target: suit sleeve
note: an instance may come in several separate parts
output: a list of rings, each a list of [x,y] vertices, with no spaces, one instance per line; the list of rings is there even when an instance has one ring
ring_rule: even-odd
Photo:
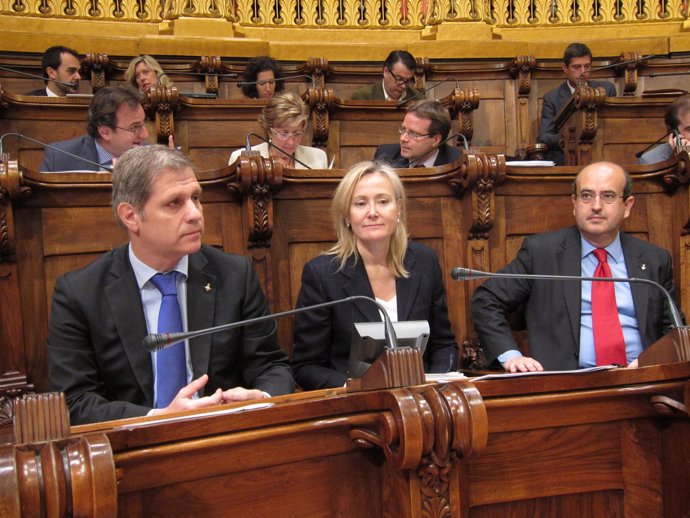
[[[558,95],[550,95],[546,94],[543,99],[541,119],[537,142],[546,144],[553,149],[560,149],[560,136],[555,127],[555,118],[557,114],[557,110],[555,100]],[[553,94],[557,94],[556,90]]]
[[[294,324],[294,341],[293,366],[297,383],[306,390],[344,386],[347,378],[346,374],[332,367],[330,360],[330,355],[333,338],[333,312],[331,308],[324,308],[296,314]],[[303,270],[301,287],[297,303],[298,308],[321,303],[329,300],[323,287],[323,273],[317,271],[312,262],[306,264]]]
[[[39,172],[51,172],[55,171],[55,157],[56,153],[50,148],[45,148],[44,153],[44,157],[42,162],[39,168]]]
[[[508,314],[516,310],[529,299],[532,289],[531,281],[523,279],[502,279],[497,278],[486,281],[476,289],[471,300],[471,315],[480,340],[487,351],[487,363],[492,363],[498,356],[510,350],[520,350],[514,338],[507,318]],[[532,273],[530,243],[528,238],[526,238],[516,258],[501,271],[505,273],[520,274],[527,274]]]
[[[442,373],[457,370],[458,366],[458,352],[457,343],[453,334],[448,316],[448,310],[442,272],[438,259],[434,253],[433,262],[433,272],[432,281],[433,285],[432,302],[429,318],[431,333],[428,345],[424,355],[426,372],[435,373]]]
[[[60,277],[56,284],[52,303],[50,327],[47,345],[49,364],[49,378],[52,389],[65,393],[72,424],[80,424],[143,416],[152,408],[123,401],[111,401],[108,397],[108,389],[102,377],[99,362],[108,360],[99,357],[92,339],[94,335],[89,317],[75,294],[75,290],[66,277]]]
[[[243,363],[244,371],[243,376],[251,388],[262,390],[273,396],[292,393],[295,385],[287,355],[279,346],[276,339],[276,327],[274,321],[265,321],[246,327],[243,337]],[[260,286],[256,274],[247,259],[245,274],[245,290],[244,305],[242,309],[242,320],[250,319],[268,314],[268,305]]]

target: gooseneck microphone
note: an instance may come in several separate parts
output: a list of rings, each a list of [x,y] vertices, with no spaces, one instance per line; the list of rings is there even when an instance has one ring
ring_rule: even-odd
[[[250,137],[253,136],[265,142],[268,146],[277,150],[282,154],[286,156],[290,156],[281,149],[277,146],[273,144],[270,140],[263,137],[262,136],[252,132],[249,132],[246,137],[245,151],[251,151]],[[300,160],[293,156],[291,156],[293,160],[308,169],[313,169],[309,165]]]
[[[152,352],[163,349],[181,341],[241,327],[269,320],[304,312],[359,300],[363,300],[375,304],[383,316],[384,326],[384,335],[387,349],[398,349],[397,337],[391,320],[384,306],[371,297],[360,295],[354,295],[345,298],[267,315],[196,331],[155,334],[149,334],[143,340],[142,344],[147,351]]]
[[[10,136],[15,136],[21,139],[24,139],[37,144],[41,146],[55,151],[58,153],[66,155],[84,162],[88,164],[97,166],[100,169],[104,169],[110,172],[114,169],[110,166],[103,165],[80,156],[66,151],[54,146],[36,139],[27,136],[22,134],[9,132],[11,133],[6,133],[0,136],[0,157],[3,153],[3,142],[5,137]]]
[[[437,82],[433,85],[427,88],[422,92],[416,91],[415,94],[408,98],[401,100],[397,102],[396,107],[399,107],[412,100],[418,98],[422,99],[425,98],[426,94],[441,84],[450,81],[455,81],[456,85],[455,88],[458,89],[459,87],[459,81],[455,78],[449,77]]]
[[[642,150],[635,153],[634,157],[639,158],[645,153],[668,137],[672,132],[667,132],[654,142],[649,145]]]
[[[315,81],[313,77],[309,75],[294,75],[292,76],[285,76],[285,77],[266,80],[254,81],[241,81],[237,83],[237,87],[241,88],[245,86],[256,85],[261,83],[265,83],[271,81],[277,82],[291,80],[289,79],[305,78],[310,80],[312,84],[312,87],[315,87]]]
[[[451,277],[455,280],[461,281],[485,278],[500,278],[542,280],[567,281],[582,281],[615,282],[640,283],[651,285],[662,291],[665,297],[670,310],[673,323],[673,327],[683,327],[683,320],[669,292],[660,284],[652,280],[639,278],[618,278],[614,277],[610,278],[560,275],[520,274],[486,272],[462,267],[454,267],[451,272]]]
[[[67,82],[54,79],[40,75],[30,73],[6,67],[0,65],[0,70],[8,71],[16,74],[21,75],[28,77],[45,81],[52,81],[55,83],[60,84],[74,88],[78,88],[79,84],[78,82]]]

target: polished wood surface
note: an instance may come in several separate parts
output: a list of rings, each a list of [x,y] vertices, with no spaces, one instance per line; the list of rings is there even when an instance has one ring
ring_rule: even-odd
[[[73,427],[68,435],[41,443],[0,445],[0,503],[9,518],[22,515],[19,509],[50,510],[44,516],[62,516],[55,511],[72,499],[80,511],[94,504],[93,495],[101,496],[88,516],[152,517],[203,516],[273,517],[486,517],[511,516],[680,518],[690,512],[690,423],[687,412],[690,396],[690,362],[635,369],[617,369],[599,372],[454,382],[351,393],[341,389],[300,393],[267,400],[267,405],[236,413],[243,404],[226,405],[164,418],[142,418]],[[36,456],[32,452],[54,452]],[[61,476],[67,468],[71,477]]]

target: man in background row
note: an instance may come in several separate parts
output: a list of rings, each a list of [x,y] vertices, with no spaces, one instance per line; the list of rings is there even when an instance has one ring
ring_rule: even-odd
[[[678,142],[680,139],[680,145],[684,147],[690,143],[690,95],[683,95],[674,100],[666,109],[664,119],[666,127],[669,133],[668,142],[659,145],[644,153],[638,160],[638,164],[651,164],[661,162],[670,158],[675,153]]]
[[[67,47],[61,46],[53,46],[46,50],[42,57],[42,74],[45,79],[46,87],[26,93],[27,95],[56,97],[60,97],[75,93],[78,91],[81,78],[79,71],[81,67],[80,58],[76,51]]]
[[[53,389],[65,393],[73,425],[149,415],[162,415],[232,401],[260,399],[293,392],[294,382],[286,353],[276,344],[276,325],[272,320],[178,342],[160,350],[150,351],[141,344],[147,334],[198,330],[267,315],[269,308],[249,260],[202,244],[204,225],[201,190],[192,162],[179,152],[160,145],[137,147],[124,154],[113,170],[112,208],[118,222],[127,232],[129,243],[114,249],[83,268],[60,277],[55,286],[48,339],[49,377]]]
[[[352,98],[356,100],[387,100],[400,101],[415,96],[415,91],[412,87],[415,81],[414,74],[416,66],[416,62],[413,56],[409,52],[402,50],[394,50],[388,56],[383,67],[383,77],[381,82],[377,82],[371,85],[363,87],[355,91]]]
[[[447,145],[445,141],[451,128],[451,120],[447,109],[438,101],[417,101],[409,107],[403,122],[399,128],[400,140],[398,144],[386,144],[378,146],[374,158],[378,160],[383,160],[393,167],[401,168],[408,167],[433,167],[447,164],[460,159],[461,153],[457,148]]]
[[[581,43],[572,43],[565,49],[562,68],[567,80],[557,88],[545,94],[543,100],[541,118],[537,142],[546,144],[550,147],[545,158],[554,161],[556,165],[564,165],[564,155],[560,143],[560,135],[555,125],[555,119],[560,110],[567,104],[576,89],[581,86],[587,85],[593,88],[601,87],[605,90],[606,96],[612,97],[617,95],[615,86],[609,82],[601,81],[588,81],[591,69],[592,55],[591,50],[585,45]]]
[[[38,170],[44,172],[75,171],[102,171],[112,167],[117,160],[125,151],[146,143],[149,135],[145,125],[145,114],[142,104],[144,97],[140,92],[130,87],[116,86],[110,86],[99,89],[92,99],[89,108],[87,122],[87,134],[67,141],[58,142],[50,145],[58,149],[45,148],[44,159]]]
[[[481,342],[487,349],[487,361],[497,360],[507,371],[567,370],[613,364],[636,366],[638,355],[667,331],[673,323],[671,313],[662,290],[644,283],[494,278],[479,286],[471,299],[471,314]],[[657,246],[620,231],[625,219],[629,216],[635,200],[632,194],[632,180],[620,166],[605,161],[591,164],[580,171],[573,185],[572,203],[576,226],[553,232],[529,236],[525,238],[516,258],[500,271],[513,274],[633,278],[648,279],[661,285],[674,295],[671,254]],[[506,316],[523,307],[529,338],[530,357],[522,355],[512,335]]]

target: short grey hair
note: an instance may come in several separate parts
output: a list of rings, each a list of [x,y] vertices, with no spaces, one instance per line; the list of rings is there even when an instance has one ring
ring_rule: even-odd
[[[190,167],[197,174],[197,169],[194,163],[182,153],[162,145],[148,145],[135,147],[127,151],[117,160],[112,177],[112,189],[111,206],[119,224],[122,225],[117,210],[118,206],[122,203],[129,203],[137,212],[141,212],[149,198],[153,181],[159,174],[165,170],[181,171]]]

